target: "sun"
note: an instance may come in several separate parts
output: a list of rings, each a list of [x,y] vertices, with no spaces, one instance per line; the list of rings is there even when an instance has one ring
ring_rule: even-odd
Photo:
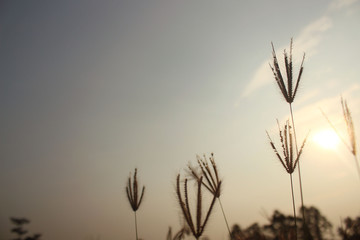
[[[332,130],[324,130],[317,132],[313,137],[313,141],[317,143],[317,144],[326,149],[335,149],[338,145],[340,141],[340,140],[337,134]]]

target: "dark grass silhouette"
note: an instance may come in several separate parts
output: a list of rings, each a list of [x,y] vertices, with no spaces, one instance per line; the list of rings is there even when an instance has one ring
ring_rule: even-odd
[[[210,164],[209,164],[205,155],[204,155],[202,159],[199,155],[197,158],[198,167],[197,169],[189,164],[188,167],[190,174],[195,180],[199,181],[202,176],[203,176],[205,180],[201,182],[205,188],[218,199],[223,215],[229,234],[229,235],[231,239],[231,232],[220,197],[221,196],[221,192],[222,180],[220,180],[217,166],[215,162],[214,154],[212,152],[209,158]]]
[[[137,173],[137,169],[135,168],[133,179],[133,184],[131,181],[131,173],[130,176],[128,179],[128,184],[126,188],[126,191],[128,199],[135,216],[135,227],[136,239],[138,240],[137,218],[136,213],[136,212],[139,208],[143,198],[145,189],[145,186],[143,186],[140,197],[139,196],[138,186]]]
[[[289,55],[284,49],[284,58],[286,73],[286,81],[285,81],[281,72],[275,51],[273,43],[271,43],[272,47],[273,65],[269,64],[277,84],[286,102],[288,103],[289,107],[292,125],[294,130],[294,134],[295,144],[296,153],[299,154],[296,133],[294,117],[293,113],[292,104],[294,102],[298,89],[303,72],[303,65],[305,57],[305,53],[304,53],[300,67],[298,75],[295,82],[293,75],[293,71],[292,52],[293,39],[291,37]],[[302,184],[301,171],[300,162],[298,165],[299,182],[300,186],[301,205],[304,206],[303,188]],[[305,221],[305,216],[303,211],[302,213],[303,217],[303,221]]]
[[[295,157],[294,150],[294,137],[291,126],[288,120],[284,126],[282,131],[278,122],[279,133],[280,141],[282,149],[282,157],[277,149],[268,132],[266,132],[268,137],[270,141],[270,144],[276,155],[278,159],[290,177],[291,189],[293,208],[293,213],[295,221],[295,239],[297,239],[297,231],[296,210],[294,197],[293,182],[292,175],[297,166],[299,162],[302,151],[306,141],[306,137],[303,142],[299,152]]]
[[[180,187],[180,174],[178,174],[176,181],[176,192],[179,204],[186,222],[188,225],[194,237],[198,240],[202,235],[205,229],[207,223],[212,212],[216,199],[216,195],[214,194],[211,202],[206,212],[205,217],[203,217],[202,212],[203,199],[202,190],[202,186],[203,176],[197,181],[197,189],[196,210],[195,219],[193,219],[193,215],[190,208],[188,192],[188,179],[185,178],[184,183],[184,198],[183,198]]]

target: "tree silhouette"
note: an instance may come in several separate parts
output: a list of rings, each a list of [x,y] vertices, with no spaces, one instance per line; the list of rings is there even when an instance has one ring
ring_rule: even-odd
[[[312,240],[322,240],[333,239],[332,224],[322,215],[318,209],[312,206],[308,208],[304,207],[303,211],[305,214],[305,221],[306,225],[302,226],[302,227],[304,231],[302,231],[304,234],[303,239]]]
[[[290,215],[289,216],[285,216],[284,214],[277,210],[275,210],[273,214],[269,219],[270,223],[264,226],[265,230],[270,232],[270,233],[273,237],[272,239],[276,240],[289,239],[295,239],[296,226],[294,217]]]
[[[348,217],[343,221],[344,225],[338,228],[338,232],[340,236],[341,236],[343,240],[356,240],[360,239],[360,216],[354,219]]]
[[[257,223],[252,224],[247,229],[243,229],[237,224],[233,225],[231,232],[234,240],[292,240],[296,239],[295,230],[295,218],[291,215],[286,215],[275,209],[271,217],[268,217],[269,223],[261,226]],[[306,226],[303,225],[299,226],[305,230],[297,236],[299,239],[308,240],[326,240],[333,239],[334,236],[332,232],[332,225],[321,213],[316,207],[306,207],[303,209],[299,209],[305,212],[306,221]],[[345,240],[352,240],[359,239],[360,233],[360,216],[356,225],[353,220],[347,220],[346,228],[340,230],[347,236],[356,236],[353,238],[342,238]]]
[[[11,229],[11,232],[17,234],[17,237],[11,240],[40,240],[41,236],[41,234],[35,234],[26,236],[24,235],[28,233],[28,231],[24,229],[24,225],[30,223],[30,220],[29,220],[25,218],[18,218],[12,217],[11,216],[10,221],[16,226]]]
[[[236,240],[264,240],[268,239],[265,235],[263,229],[258,223],[254,223],[254,224],[243,230],[242,230],[240,226],[236,224],[232,227],[231,234],[233,239]]]

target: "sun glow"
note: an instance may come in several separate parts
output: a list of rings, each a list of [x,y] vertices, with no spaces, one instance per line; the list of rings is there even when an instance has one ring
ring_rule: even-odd
[[[335,149],[338,145],[340,141],[340,140],[337,134],[332,130],[324,130],[317,133],[313,136],[313,141],[322,147],[326,149]]]

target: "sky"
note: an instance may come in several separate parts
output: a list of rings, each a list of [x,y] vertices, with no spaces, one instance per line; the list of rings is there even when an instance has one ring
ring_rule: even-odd
[[[224,1],[206,0],[188,1],[162,0],[100,1],[68,0],[53,2],[39,1],[0,1],[0,213],[0,239],[10,239],[10,216],[30,218],[29,231],[42,233],[45,240],[135,239],[134,216],[126,197],[125,187],[128,177],[137,167],[140,184],[146,186],[145,197],[137,213],[139,236],[144,239],[165,239],[169,225],[175,231],[180,229],[182,222],[175,191],[177,173],[185,178],[184,168],[190,163],[195,163],[197,155],[214,153],[223,183],[221,199],[230,225],[239,224],[244,228],[255,222],[265,223],[275,209],[290,215],[292,211],[289,177],[271,149],[265,130],[278,142],[276,119],[283,123],[289,118],[289,108],[276,84],[269,66],[273,43],[281,64],[284,49],[288,49],[293,37],[294,71],[296,75],[305,52],[304,71],[293,106],[296,129],[299,143],[310,132],[301,160],[305,206],[316,206],[337,228],[342,218],[360,216],[360,184],[353,157],[342,143],[331,149],[324,149],[311,139],[319,132],[332,129],[319,109],[323,110],[347,141],[340,100],[341,96],[347,100],[355,126],[356,136],[360,136],[360,31],[360,0],[283,1],[234,0]],[[227,239],[227,231],[220,208],[217,204],[204,234],[212,239]],[[296,205],[300,207],[298,175],[294,174]]]

